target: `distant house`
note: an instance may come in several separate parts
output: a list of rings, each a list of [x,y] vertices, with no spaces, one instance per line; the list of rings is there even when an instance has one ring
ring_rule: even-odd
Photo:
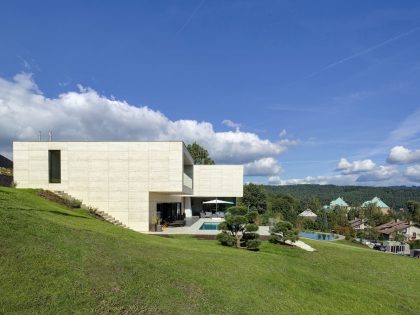
[[[354,218],[356,219],[349,221],[349,223],[352,229],[357,230],[363,230],[370,226],[367,225],[367,220],[365,219]]]
[[[386,204],[379,198],[378,197],[374,197],[372,200],[366,201],[363,203],[361,207],[364,208],[371,204],[375,204],[381,211],[381,212],[385,214],[389,213],[390,209],[390,207]]]
[[[344,200],[342,197],[338,197],[337,199],[331,201],[328,207],[328,208],[332,209],[336,207],[350,208],[349,207],[349,206]]]
[[[307,218],[313,221],[316,221],[317,217],[317,215],[309,209],[308,209],[304,211],[298,215],[298,216],[302,217]]]
[[[403,221],[393,220],[391,221],[376,227],[376,230],[383,236],[386,241],[392,239],[395,234],[399,235],[403,235],[407,240],[415,240],[420,239],[420,224]]]
[[[385,247],[385,252],[402,255],[410,255],[410,248],[409,244],[407,244],[395,241],[384,241],[383,244]]]

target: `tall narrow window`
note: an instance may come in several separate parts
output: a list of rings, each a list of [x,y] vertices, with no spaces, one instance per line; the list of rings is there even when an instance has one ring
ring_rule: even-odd
[[[59,150],[49,150],[49,182],[52,183],[61,183],[61,151]]]

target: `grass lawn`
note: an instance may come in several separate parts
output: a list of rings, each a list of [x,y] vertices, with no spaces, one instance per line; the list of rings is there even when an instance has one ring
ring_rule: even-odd
[[[94,218],[83,210],[74,211],[37,197],[34,191],[0,188],[0,313],[33,314],[87,313],[136,314],[146,313],[161,314],[386,314],[420,314],[420,261],[332,242],[306,241],[318,251],[313,253],[263,242],[261,251],[253,252],[222,247],[215,241],[204,241],[185,236],[170,238],[146,235],[120,228]]]
[[[371,249],[367,246],[357,242],[353,242],[348,240],[336,240],[335,243],[340,244],[356,247],[367,249]]]

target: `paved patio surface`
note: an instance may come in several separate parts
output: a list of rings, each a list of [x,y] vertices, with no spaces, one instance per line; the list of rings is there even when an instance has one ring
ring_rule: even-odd
[[[213,223],[222,222],[225,220],[221,218],[199,218],[196,222],[189,226],[179,227],[169,227],[165,229],[161,232],[149,232],[149,234],[177,235],[215,235],[221,232],[218,230],[199,230],[203,223]],[[268,226],[260,226],[258,232],[261,236],[268,236],[270,235]]]

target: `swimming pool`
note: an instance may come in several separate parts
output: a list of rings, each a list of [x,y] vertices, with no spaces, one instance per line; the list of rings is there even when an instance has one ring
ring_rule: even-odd
[[[328,241],[337,239],[337,237],[333,234],[329,233],[325,233],[307,232],[300,232],[299,235],[301,237],[308,238],[316,240],[324,240]]]
[[[204,223],[203,223],[199,229],[202,230],[217,230],[220,223],[206,222]]]

